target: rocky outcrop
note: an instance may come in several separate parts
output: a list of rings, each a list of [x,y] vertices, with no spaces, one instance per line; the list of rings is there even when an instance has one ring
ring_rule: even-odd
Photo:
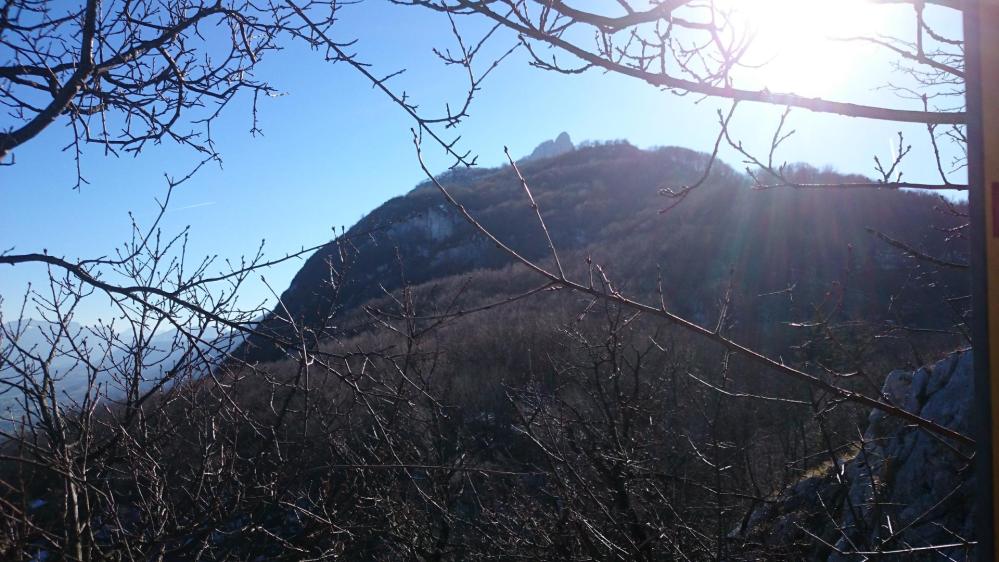
[[[531,154],[517,161],[521,163],[551,158],[573,151],[575,147],[567,132],[562,132],[553,140],[548,140],[543,142],[534,149]]]
[[[754,509],[731,537],[747,552],[781,553],[775,558],[849,562],[869,559],[875,551],[879,560],[972,560],[973,522],[974,480],[969,452],[878,411],[873,411],[856,453],[829,465],[822,473],[802,480],[785,490],[779,497]],[[884,398],[926,418],[966,434],[970,432],[972,378],[972,355],[970,350],[952,354],[935,364],[913,372],[897,370],[889,374],[883,386]],[[751,554],[740,559],[757,559]]]

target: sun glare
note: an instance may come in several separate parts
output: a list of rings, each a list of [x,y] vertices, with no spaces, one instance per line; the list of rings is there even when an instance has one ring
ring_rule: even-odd
[[[818,97],[830,95],[840,88],[864,63],[872,49],[868,43],[841,40],[845,38],[876,35],[884,19],[880,9],[862,0],[842,0],[835,2],[827,0],[723,0],[719,5],[731,11],[734,27],[753,33],[755,37],[743,60],[745,66],[736,72],[739,79],[761,88]]]

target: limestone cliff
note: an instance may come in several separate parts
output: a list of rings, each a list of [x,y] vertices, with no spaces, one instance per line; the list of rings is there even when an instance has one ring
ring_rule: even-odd
[[[802,480],[771,501],[758,506],[730,536],[752,552],[776,552],[788,559],[827,560],[831,562],[867,561],[876,551],[878,560],[945,560],[962,561],[972,559],[973,523],[974,481],[970,452],[874,410],[855,453],[831,463],[822,473]],[[883,386],[883,397],[923,417],[966,434],[970,432],[972,377],[972,354],[970,350],[953,353],[935,364],[912,372],[898,370],[889,374]]]

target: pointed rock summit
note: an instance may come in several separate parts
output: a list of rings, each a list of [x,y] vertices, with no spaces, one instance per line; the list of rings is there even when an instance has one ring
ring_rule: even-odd
[[[575,147],[568,133],[563,131],[553,140],[547,140],[543,142],[534,149],[531,154],[519,160],[519,162],[527,162],[551,158],[573,151]]]

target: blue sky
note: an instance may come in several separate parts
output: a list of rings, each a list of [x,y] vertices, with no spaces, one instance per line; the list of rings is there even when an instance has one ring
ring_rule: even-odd
[[[262,238],[270,257],[330,239],[333,227],[348,226],[387,199],[404,193],[422,178],[411,141],[409,118],[347,65],[332,65],[299,44],[265,58],[257,73],[285,94],[261,101],[259,118],[263,136],[252,137],[248,97],[228,108],[213,130],[225,165],[204,168],[177,192],[163,226],[166,234],[191,226],[190,254],[233,258],[254,253]],[[492,74],[473,103],[470,116],[459,129],[463,147],[477,153],[483,166],[502,163],[505,144],[515,156],[527,154],[536,144],[565,130],[576,140],[626,139],[641,147],[676,145],[708,151],[714,141],[717,110],[727,103],[675,96],[631,79],[597,72],[567,77],[530,68],[518,53]],[[58,123],[15,152],[17,165],[0,168],[0,247],[26,253],[40,250],[74,259],[108,254],[129,235],[130,210],[142,224],[155,214],[154,198],[164,195],[164,174],[183,175],[198,159],[190,150],[171,145],[151,147],[137,157],[108,157],[94,147],[83,155],[83,172],[90,184],[74,192],[75,164],[71,153],[62,151],[70,132]],[[408,72],[391,83],[415,97],[426,111],[442,110],[445,100],[457,105],[463,97],[463,76],[457,69],[444,67],[429,50],[447,44],[449,24],[438,15],[376,1],[345,9],[337,28],[337,39],[358,38],[355,50],[382,75],[406,66]],[[782,157],[848,172],[871,173],[874,153],[886,158],[899,125],[800,112],[792,113],[792,125],[800,132],[788,145]],[[898,100],[883,91],[873,91],[878,65],[860,62],[827,97],[899,105]],[[5,317],[16,309],[27,282],[40,280],[45,273],[40,267],[22,265],[0,269],[0,289]],[[749,144],[768,140],[780,109],[745,105],[734,126]],[[935,168],[922,147],[925,128],[903,128],[916,146],[906,169],[907,179],[935,181]],[[302,262],[292,262],[264,272],[269,285],[283,291]],[[96,299],[81,310],[76,320],[87,323],[106,313]],[[246,303],[268,298],[269,291],[257,282],[245,292]],[[433,169],[443,170],[449,163],[436,148],[427,147]],[[722,157],[739,168],[738,159],[726,150]]]

